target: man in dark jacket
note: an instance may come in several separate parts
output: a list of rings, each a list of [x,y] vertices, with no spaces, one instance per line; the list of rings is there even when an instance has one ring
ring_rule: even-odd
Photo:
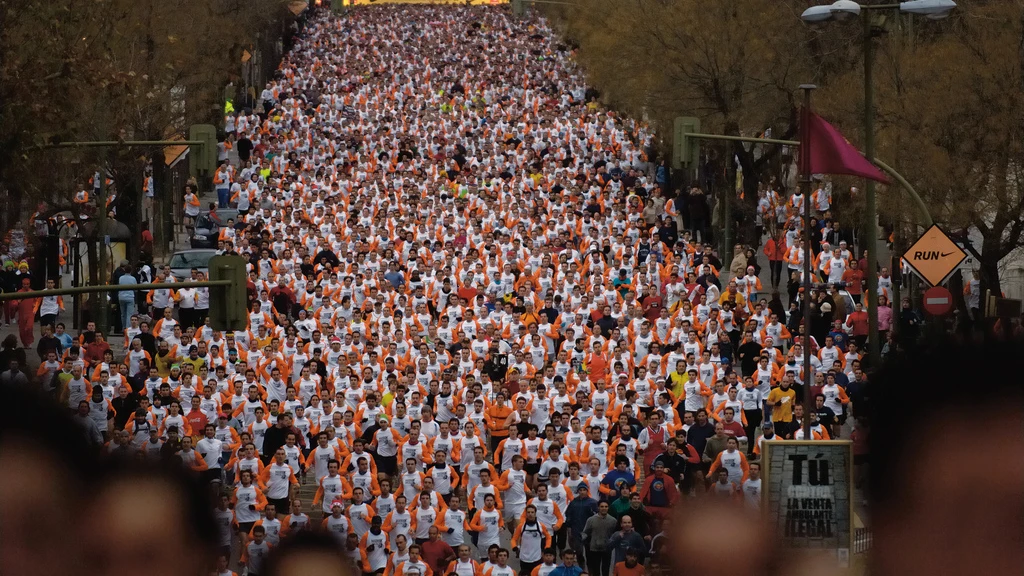
[[[577,488],[576,497],[568,505],[565,515],[565,525],[570,529],[568,541],[570,547],[582,556],[585,551],[582,535],[588,519],[598,513],[598,501],[590,497],[586,482],[581,482]]]
[[[737,351],[743,376],[753,375],[756,370],[760,358],[760,354],[763,348],[760,344],[755,341],[751,330],[746,330],[744,334],[744,342],[740,344]]]
[[[611,563],[613,567],[619,562],[624,562],[627,551],[635,551],[637,555],[639,562],[643,562],[647,548],[644,537],[634,528],[634,523],[632,513],[632,509],[630,512],[620,518],[620,530],[616,532],[609,538],[608,543],[613,552]],[[640,497],[637,493],[635,497],[639,500]]]
[[[489,376],[492,381],[496,383],[503,381],[507,373],[509,362],[508,355],[500,353],[499,346],[497,342],[492,341],[489,348],[487,359],[484,366],[484,370]]]
[[[37,345],[37,352],[40,358],[45,360],[48,352],[53,351],[59,359],[63,351],[63,346],[59,338],[53,335],[53,327],[49,325],[41,325],[41,331],[42,335]]]
[[[687,441],[699,454],[703,453],[706,446],[707,440],[715,434],[715,428],[709,421],[706,409],[699,409],[696,414],[696,421],[689,429],[686,434]]]
[[[115,411],[114,426],[116,430],[122,430],[128,421],[134,414],[139,405],[139,397],[123,385],[120,385],[118,392],[118,396],[111,401],[111,403]]]
[[[287,436],[290,433],[295,432],[298,439],[299,435],[298,432],[292,428],[292,418],[290,414],[284,414],[279,417],[276,425],[267,429],[265,433],[263,447],[263,456],[269,459],[274,456],[278,448],[285,445]]]
[[[141,341],[143,349],[150,354],[150,357],[155,359],[158,351],[156,339],[154,335],[150,332],[151,326],[149,322],[140,322],[140,328],[141,332],[135,337]]]

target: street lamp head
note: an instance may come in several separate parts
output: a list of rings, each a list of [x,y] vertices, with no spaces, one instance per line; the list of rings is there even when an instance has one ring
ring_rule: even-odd
[[[949,14],[957,5],[954,0],[913,0],[900,3],[900,12],[925,16],[931,19],[941,19],[947,17]]]
[[[859,16],[861,11],[861,6],[856,2],[852,0],[837,0],[829,7],[834,19],[841,20],[851,17]]]
[[[808,8],[802,13],[801,18],[804,22],[811,23],[815,23],[824,22],[832,19],[833,15],[832,16],[831,6],[813,6]]]

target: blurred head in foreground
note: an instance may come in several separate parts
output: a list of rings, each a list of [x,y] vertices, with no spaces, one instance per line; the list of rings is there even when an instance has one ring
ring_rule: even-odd
[[[1018,573],[1024,564],[1024,385],[1020,374],[1024,365],[1024,346],[1018,342],[963,345],[946,343],[930,346],[884,364],[871,385],[871,461],[869,501],[875,530],[872,574],[880,576],[969,573],[980,574]]]
[[[348,576],[350,564],[338,544],[338,540],[332,535],[320,532],[301,531],[286,539],[277,547],[272,550],[266,561],[266,576],[303,576],[311,574],[326,576]]]
[[[0,567],[0,571],[6,576],[28,576],[70,573],[78,568],[76,561],[81,551],[82,538],[66,538],[68,527],[79,523],[81,503],[86,497],[93,470],[93,452],[80,427],[72,421],[68,411],[57,406],[51,399],[36,395],[26,389],[12,386],[2,388],[5,405],[11,407],[0,420]]]
[[[218,535],[208,494],[197,478],[174,459],[159,464],[127,460],[112,460],[105,463],[88,503],[82,525],[87,547],[84,559],[94,574],[108,576],[133,576],[142,573],[152,576],[198,575],[207,573],[214,564],[217,550]]]

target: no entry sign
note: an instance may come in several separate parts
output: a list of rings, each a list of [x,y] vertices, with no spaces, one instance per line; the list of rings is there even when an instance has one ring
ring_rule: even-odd
[[[930,314],[936,316],[942,316],[947,314],[952,310],[953,304],[953,300],[951,292],[943,286],[929,288],[925,291],[923,297],[923,308]]]

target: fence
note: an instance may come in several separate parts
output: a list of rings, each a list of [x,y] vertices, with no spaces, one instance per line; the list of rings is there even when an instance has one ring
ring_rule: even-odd
[[[854,532],[854,536],[852,545],[854,554],[860,554],[867,553],[871,548],[873,540],[873,534],[869,528],[856,528]]]

